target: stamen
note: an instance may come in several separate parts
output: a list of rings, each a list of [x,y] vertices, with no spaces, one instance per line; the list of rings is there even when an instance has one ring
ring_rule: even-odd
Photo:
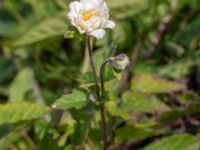
[[[83,15],[83,20],[86,21],[90,20],[95,14],[93,11],[87,11],[89,12],[85,12]]]

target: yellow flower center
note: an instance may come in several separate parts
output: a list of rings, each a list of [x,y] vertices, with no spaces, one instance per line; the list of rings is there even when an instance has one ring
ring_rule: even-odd
[[[89,12],[85,12],[83,15],[83,20],[86,21],[90,20],[95,14],[94,11],[87,11]]]

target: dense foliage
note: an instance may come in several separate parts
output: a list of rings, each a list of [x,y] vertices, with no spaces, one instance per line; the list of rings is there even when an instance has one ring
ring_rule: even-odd
[[[199,140],[200,120],[200,28],[200,0],[107,0],[112,20],[116,21],[116,29],[107,31],[106,36],[101,40],[94,40],[94,58],[98,73],[102,63],[110,56],[115,56],[121,53],[126,53],[131,59],[131,65],[122,73],[117,71],[108,65],[105,72],[106,80],[105,84],[106,88],[104,95],[106,110],[106,119],[108,123],[110,144],[109,148],[115,150],[127,149],[136,150],[140,149],[149,150],[198,150],[200,146]],[[102,127],[100,115],[98,110],[99,104],[92,95],[95,91],[84,37],[79,37],[71,27],[66,15],[70,0],[1,0],[0,5],[0,109],[0,150],[75,150],[99,150],[102,146]]]

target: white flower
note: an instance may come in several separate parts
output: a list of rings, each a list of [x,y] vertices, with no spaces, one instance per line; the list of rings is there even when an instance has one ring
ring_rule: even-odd
[[[115,23],[113,21],[109,20],[109,10],[105,1],[101,0],[82,0],[78,1],[75,1],[70,3],[70,10],[67,16],[70,20],[72,25],[76,27],[79,31],[82,34],[86,33],[87,34],[95,37],[98,39],[103,38],[105,34],[105,28],[109,28],[111,29],[115,27]]]

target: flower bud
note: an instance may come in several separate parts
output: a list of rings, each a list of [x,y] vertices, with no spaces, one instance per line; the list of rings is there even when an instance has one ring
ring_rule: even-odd
[[[97,100],[98,99],[96,94],[93,93],[89,95],[89,99],[93,102],[96,102]]]
[[[112,59],[112,64],[114,68],[121,71],[125,69],[129,64],[130,66],[130,62],[128,56],[124,54],[121,54],[117,56]]]

